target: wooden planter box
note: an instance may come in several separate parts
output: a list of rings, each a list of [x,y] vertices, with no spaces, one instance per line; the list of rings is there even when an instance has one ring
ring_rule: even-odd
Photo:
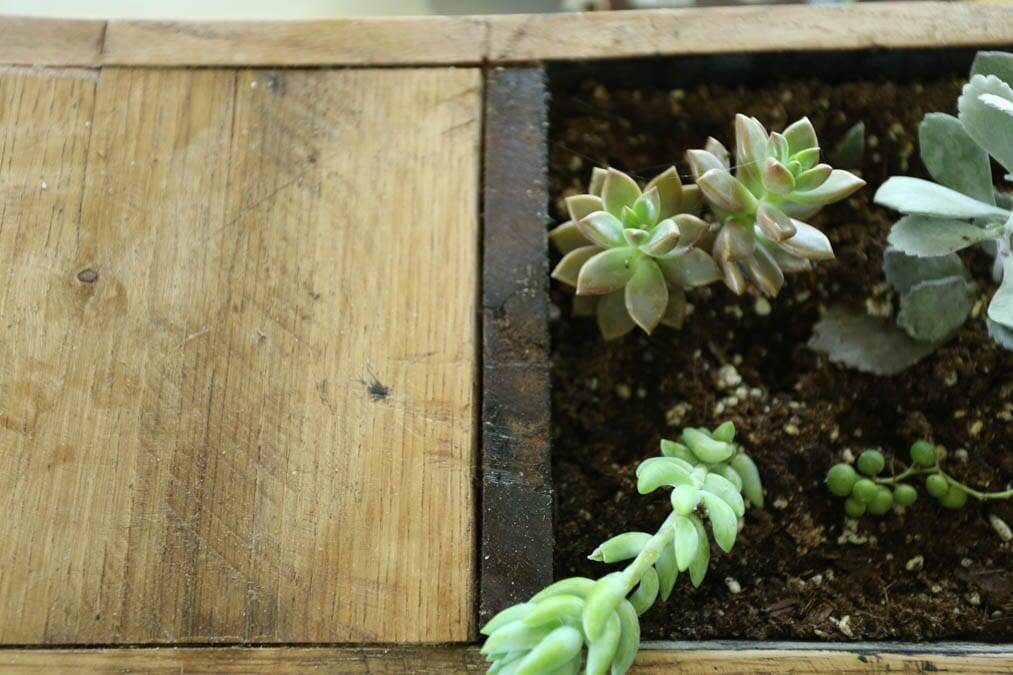
[[[549,376],[546,126],[547,80],[626,58],[696,57],[709,68],[729,55],[846,51],[900,64],[953,57],[949,49],[1013,47],[1013,6],[899,2],[824,8],[790,6],[532,16],[272,22],[59,21],[0,16],[0,75],[24,76],[43,105],[15,95],[9,116],[33,134],[48,124],[76,140],[64,152],[34,153],[30,143],[14,144],[17,170],[73,168],[41,187],[31,233],[59,217],[68,242],[81,237],[70,219],[83,207],[107,238],[119,223],[139,222],[138,232],[255,235],[255,244],[309,264],[323,288],[334,264],[313,262],[312,247],[285,249],[293,229],[319,237],[335,250],[350,247],[317,202],[341,168],[363,193],[377,185],[389,200],[404,191],[404,180],[384,181],[390,152],[409,158],[409,193],[438,200],[391,261],[355,261],[384,305],[375,308],[295,283],[267,284],[291,271],[280,263],[236,284],[237,298],[253,288],[287,312],[285,320],[312,327],[313,350],[297,332],[257,331],[261,317],[248,307],[217,315],[210,334],[199,322],[166,349],[152,349],[147,366],[116,398],[109,380],[85,381],[80,400],[61,396],[62,379],[11,413],[0,398],[0,421],[23,430],[57,407],[73,425],[90,416],[97,391],[105,408],[137,406],[139,418],[171,440],[189,428],[194,442],[176,451],[177,480],[221,479],[162,510],[150,506],[169,494],[158,454],[118,442],[112,422],[92,430],[97,450],[82,460],[60,450],[28,486],[45,496],[80,485],[115,497],[76,533],[42,498],[15,503],[13,532],[0,546],[25,576],[0,586],[0,671],[89,669],[94,671],[391,672],[481,671],[477,627],[491,613],[534,592],[551,579],[553,554]],[[639,672],[850,672],[871,670],[1013,672],[1010,646],[723,642],[646,644],[637,662]],[[143,292],[168,315],[204,292],[197,285],[176,303],[158,295],[173,284],[132,285],[154,266],[197,268],[200,255],[176,261],[170,247],[126,233],[119,247],[151,255],[151,264],[117,268],[70,256],[51,265],[70,306],[118,310]],[[344,374],[352,405],[338,408],[339,394],[315,377],[335,365],[326,340],[348,315],[366,322],[376,311],[381,322],[411,316],[425,350],[389,330],[380,346],[364,340],[355,375]],[[317,534],[304,526],[343,515],[330,488],[345,485],[389,491],[376,513],[396,512],[392,526],[427,554],[412,560],[374,534],[371,520]],[[174,361],[207,338],[225,355],[247,354],[244,388],[230,391],[206,360]],[[75,323],[66,334],[75,351],[54,353],[54,364],[86,369],[120,333],[95,320],[103,340],[77,341],[86,332]],[[78,567],[65,575],[54,557],[17,555],[51,530],[81,545]],[[286,162],[265,161],[245,133],[248,126],[268,141],[289,132],[290,106],[304,106],[298,125],[313,154],[290,142],[271,147]],[[161,393],[166,374],[196,393],[163,419],[130,392]],[[269,370],[292,376],[297,397],[269,389],[257,349],[276,340],[288,350]],[[406,265],[418,251],[436,287],[407,311],[399,299],[418,288]],[[198,535],[169,550],[148,534],[180,514]],[[167,178],[122,149],[135,126],[119,104],[132,98],[145,132],[136,158],[155,158]],[[383,558],[383,574],[341,577],[334,571],[364,555]],[[142,548],[138,559],[100,568],[89,544],[99,539],[116,555]],[[249,456],[239,465],[209,454],[208,429]],[[48,260],[49,236],[12,248],[14,261]],[[298,496],[306,512],[291,525],[271,489]],[[242,422],[258,400],[272,413],[256,439]],[[240,215],[230,219],[205,206],[212,192],[228,192]],[[267,571],[318,571],[317,585],[268,579]],[[305,439],[290,429],[341,429],[350,417],[357,425],[354,448],[350,432]],[[115,528],[99,518],[136,504],[142,517]],[[362,451],[352,469],[373,472],[375,481],[347,475],[338,455]],[[365,369],[374,346],[397,379]],[[100,441],[138,467],[123,475]],[[19,321],[32,320],[45,298],[19,306]],[[445,243],[449,239],[461,268],[446,275]],[[162,336],[149,313],[138,311],[137,327]],[[129,203],[116,197],[124,184],[145,197]],[[369,105],[361,127],[338,125]],[[270,470],[294,459],[291,479]],[[37,374],[26,358],[17,371],[28,380]],[[348,587],[357,593],[343,604],[330,601]],[[312,483],[325,463],[336,478]],[[357,143],[363,127],[381,147]],[[241,123],[231,127],[222,111],[234,108]],[[320,101],[342,104],[337,121]],[[273,209],[284,188],[297,194]],[[33,574],[35,596],[20,592]],[[424,107],[424,122],[403,111]],[[260,453],[266,435],[276,456]],[[242,154],[223,153],[230,140]]]

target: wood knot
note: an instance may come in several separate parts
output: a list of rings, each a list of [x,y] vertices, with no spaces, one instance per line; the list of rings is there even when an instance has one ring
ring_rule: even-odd
[[[89,284],[97,282],[99,276],[97,271],[91,268],[86,268],[77,273],[77,278],[80,282]]]

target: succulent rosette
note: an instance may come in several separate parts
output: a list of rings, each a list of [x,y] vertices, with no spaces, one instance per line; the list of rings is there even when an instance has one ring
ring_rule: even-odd
[[[649,334],[660,324],[681,328],[686,312],[685,288],[707,285],[721,278],[720,270],[701,244],[707,240],[709,224],[694,214],[699,210],[701,200],[697,186],[683,186],[676,170],[671,167],[649,182],[643,189],[628,175],[615,169],[594,169],[588,194],[570,196],[566,201],[571,219],[551,231],[550,238],[564,255],[552,273],[553,278],[576,288],[578,298],[590,296],[598,299],[594,309],[600,330],[606,339],[617,338],[638,326]]]
[[[739,114],[736,118],[736,146],[734,175],[729,153],[719,141],[710,138],[703,150],[691,150],[686,154],[696,182],[720,225],[712,249],[712,256],[721,268],[725,284],[739,295],[751,284],[768,296],[776,296],[784,282],[784,274],[811,269],[812,260],[830,259],[835,256],[830,242],[822,232],[804,221],[825,205],[844,199],[866,184],[862,179],[850,173],[819,162],[820,150],[815,131],[808,118],[802,118],[785,129],[783,133],[769,133],[757,119]]]

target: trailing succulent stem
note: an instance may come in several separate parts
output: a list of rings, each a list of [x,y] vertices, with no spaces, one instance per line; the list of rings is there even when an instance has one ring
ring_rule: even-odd
[[[669,486],[672,510],[655,533],[625,532],[605,541],[589,555],[592,560],[607,563],[629,561],[624,569],[607,574],[596,581],[578,576],[555,582],[525,602],[505,609],[490,620],[480,631],[488,637],[481,651],[491,663],[490,674],[577,673],[583,662],[586,674],[625,673],[632,664],[640,644],[639,618],[657,599],[668,600],[680,572],[688,572],[692,585],[702,584],[712,554],[704,520],[709,521],[715,542],[726,553],[733,548],[747,501],[762,509],[763,493],[758,471],[752,460],[734,444],[735,428],[729,421],[712,430],[685,428],[678,442],[662,440],[660,456],[643,461],[637,468],[638,490],[642,495]]]
[[[925,490],[945,508],[958,509],[965,505],[970,497],[983,501],[990,500],[1001,500],[1013,498],[1013,489],[990,492],[977,490],[966,485],[947,473],[941,466],[942,451],[923,439],[913,443],[910,449],[911,465],[900,473],[887,477],[880,476],[885,467],[885,459],[881,452],[872,449],[863,451],[857,461],[857,471],[849,463],[839,463],[830,468],[826,478],[827,487],[836,496],[845,498],[844,509],[848,516],[856,518],[868,513],[874,515],[884,515],[895,505],[903,507],[911,506],[917,499],[918,493],[916,487],[905,481],[916,476],[925,476]]]
[[[641,188],[633,178],[615,169],[594,169],[587,194],[571,196],[566,201],[570,219],[553,230],[549,237],[564,255],[552,277],[575,288],[578,298],[597,297],[597,303],[574,303],[578,312],[594,312],[605,339],[618,337],[638,326],[649,334],[660,324],[680,328],[686,316],[685,290],[721,280],[738,295],[750,288],[773,297],[783,286],[784,274],[810,269],[811,261],[835,257],[829,241],[819,230],[802,221],[818,211],[823,205],[845,198],[865,184],[856,176],[819,162],[820,151],[814,129],[806,117],[781,132],[768,134],[758,120],[741,115],[736,118],[736,165],[733,175],[729,152],[717,139],[709,138],[704,149],[686,153],[695,184],[686,186],[673,166]],[[701,208],[708,205],[711,215],[701,218]]]

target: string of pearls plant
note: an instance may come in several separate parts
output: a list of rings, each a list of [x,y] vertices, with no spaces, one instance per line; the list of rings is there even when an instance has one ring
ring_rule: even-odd
[[[927,441],[919,440],[910,447],[911,465],[900,473],[887,477],[881,476],[886,464],[883,454],[879,450],[870,449],[862,452],[856,461],[857,471],[850,463],[838,463],[831,467],[826,477],[826,484],[833,495],[845,498],[844,509],[848,516],[857,518],[867,513],[873,515],[885,515],[894,505],[908,507],[916,502],[918,494],[916,487],[904,481],[916,476],[925,476],[925,490],[943,506],[952,509],[959,509],[967,503],[969,496],[981,501],[1013,499],[1013,489],[989,492],[974,489],[961,482],[946,472],[940,464],[945,453]]]
[[[489,672],[504,675],[528,675],[538,673],[577,673],[583,664],[588,675],[625,673],[633,663],[640,644],[639,616],[651,608],[659,596],[667,601],[681,572],[687,572],[695,588],[703,582],[711,557],[711,547],[704,521],[709,521],[715,543],[724,553],[732,550],[748,502],[762,509],[763,491],[757,466],[734,442],[735,428],[729,420],[713,430],[685,428],[678,441],[662,440],[660,456],[645,460],[637,468],[637,490],[644,495],[669,486],[672,510],[655,533],[625,532],[605,541],[592,552],[589,559],[605,563],[629,562],[624,569],[610,573],[597,580],[576,576],[555,582],[525,602],[507,608],[492,618],[480,631],[488,637],[481,650],[491,664]]]

